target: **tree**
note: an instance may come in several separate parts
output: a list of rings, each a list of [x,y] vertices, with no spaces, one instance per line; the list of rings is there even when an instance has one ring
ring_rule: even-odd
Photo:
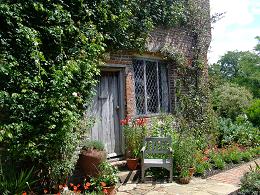
[[[210,76],[211,74],[211,79],[214,79],[213,84],[215,86],[219,84],[223,84],[225,82],[231,82],[243,86],[247,87],[253,93],[254,97],[260,97],[260,56],[254,52],[246,51],[229,51],[223,55],[217,63],[210,66],[209,71]]]
[[[239,69],[239,64],[240,56],[241,52],[237,51],[229,51],[224,55],[222,56],[218,62],[219,65],[220,63],[220,71],[224,78],[231,79],[238,75],[237,74]]]

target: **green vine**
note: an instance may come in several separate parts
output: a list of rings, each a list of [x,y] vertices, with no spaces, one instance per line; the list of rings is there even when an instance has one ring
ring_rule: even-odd
[[[161,0],[146,1],[132,0],[97,1],[67,0],[46,1],[42,0],[14,1],[2,0],[0,4],[0,79],[0,137],[1,145],[7,158],[21,165],[34,164],[40,178],[49,178],[62,181],[72,171],[77,160],[77,147],[80,143],[80,138],[90,127],[91,123],[85,124],[81,122],[84,110],[94,93],[93,87],[98,83],[95,79],[99,72],[99,65],[103,63],[102,56],[106,51],[125,49],[145,50],[144,45],[148,35],[158,24],[172,27],[187,24],[186,1],[182,0],[169,1]],[[48,180],[50,186],[52,180]]]

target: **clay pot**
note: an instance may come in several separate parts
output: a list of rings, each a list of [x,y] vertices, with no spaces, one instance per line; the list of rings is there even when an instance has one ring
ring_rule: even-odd
[[[104,191],[105,189],[106,193],[103,191],[103,194],[110,195],[115,195],[116,194],[116,190],[115,185],[113,186],[103,187],[103,189]]]
[[[127,161],[127,165],[129,170],[137,170],[138,166],[139,162],[138,164],[139,160],[138,158],[133,159],[129,159],[128,157]]]
[[[189,177],[181,177],[183,178],[179,178],[179,183],[182,184],[188,184],[190,182],[191,178]]]
[[[99,170],[98,168],[101,163],[106,160],[106,151],[99,151],[94,149],[92,150],[82,150],[80,155],[79,156],[79,166],[80,168],[83,172],[85,176],[94,177],[98,176]]]

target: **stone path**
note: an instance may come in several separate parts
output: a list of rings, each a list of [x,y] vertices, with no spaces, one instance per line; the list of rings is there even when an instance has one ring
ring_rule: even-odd
[[[157,182],[147,181],[144,183],[139,183],[129,182],[121,185],[118,189],[117,195],[176,195],[227,195],[232,193],[239,189],[239,185],[240,179],[244,173],[248,171],[250,165],[254,166],[256,164],[253,162],[251,162],[240,166],[218,174],[206,179],[197,178],[193,178],[189,184],[185,185],[178,184],[174,182],[170,183],[155,181]],[[255,161],[260,165],[260,158]]]

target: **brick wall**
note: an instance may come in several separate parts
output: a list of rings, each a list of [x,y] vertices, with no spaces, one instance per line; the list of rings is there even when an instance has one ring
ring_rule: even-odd
[[[171,28],[158,27],[154,31],[150,33],[146,46],[147,48],[147,52],[141,54],[131,51],[119,51],[114,53],[110,53],[109,60],[108,58],[106,66],[115,67],[120,67],[125,69],[125,115],[135,116],[135,102],[134,83],[133,66],[132,62],[134,58],[139,57],[149,58],[154,59],[154,58],[163,60],[163,56],[160,54],[160,50],[165,47],[185,55],[187,59],[187,65],[191,65],[193,57],[193,48],[194,40],[192,34],[188,29],[182,28]],[[208,10],[206,17],[205,28],[203,36],[205,37],[203,44],[203,54],[205,62],[207,62],[207,50],[209,46],[211,38],[210,26],[209,15],[209,0],[197,0],[196,2],[204,9]],[[176,103],[176,78],[177,80],[176,65],[173,63],[169,63],[168,68],[169,88],[171,100],[171,108],[173,113]]]

